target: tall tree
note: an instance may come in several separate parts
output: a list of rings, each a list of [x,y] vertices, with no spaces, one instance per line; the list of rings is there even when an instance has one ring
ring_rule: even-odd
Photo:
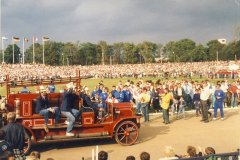
[[[124,45],[121,41],[120,43],[114,43],[112,46],[113,61],[113,63],[120,64],[124,63],[123,62],[123,59],[124,55],[123,57],[124,53],[123,55],[124,49]]]
[[[78,52],[78,45],[77,43],[67,42],[68,43],[64,43],[62,47],[62,51],[60,55],[61,59],[61,64],[69,65],[76,64],[80,64],[81,60],[81,58]]]
[[[122,51],[123,57],[123,62],[126,64],[133,64],[137,62],[136,51],[136,46],[132,43],[127,43],[127,42],[123,44],[123,53]]]
[[[98,56],[97,49],[97,45],[93,44],[88,42],[89,43],[86,43],[80,44],[78,53],[80,57],[80,64],[85,65],[89,65],[98,64],[97,58]]]
[[[178,41],[174,44],[174,53],[176,56],[176,60],[179,61],[184,62],[191,61],[191,55],[192,51],[195,47],[195,42],[193,40],[187,39],[183,39]]]
[[[106,64],[105,63],[105,58],[108,48],[108,46],[106,42],[104,41],[100,41],[99,44],[100,48],[101,46],[102,60],[102,65]]]
[[[196,62],[202,61],[206,61],[207,59],[206,48],[202,45],[201,44],[197,46],[192,50],[191,57],[191,61]]]
[[[13,62],[13,45],[8,45],[8,46],[5,50],[5,62],[8,63],[12,64]],[[20,47],[19,49],[18,45],[14,44],[14,59],[15,63],[19,63],[20,61],[21,56]]]
[[[163,48],[163,52],[165,56],[166,54],[166,58],[170,60],[171,62],[175,62],[175,51],[174,53],[175,49],[175,43],[177,42],[173,41],[168,42]]]
[[[45,43],[45,64],[54,65],[60,65],[61,61],[61,57],[63,49],[64,44],[61,42],[55,42],[49,41]],[[73,57],[70,58],[72,58],[71,60],[73,61]]]
[[[145,41],[142,43],[138,44],[138,47],[141,54],[141,56],[143,56],[145,63],[151,63],[155,61],[155,57],[156,57],[158,53],[157,46],[156,44],[151,42]]]
[[[224,60],[222,59],[220,58],[224,58],[224,56],[219,56],[222,55],[222,49],[225,45],[220,43],[218,40],[212,40],[208,42],[207,45],[207,50],[208,60],[212,61],[215,60]]]

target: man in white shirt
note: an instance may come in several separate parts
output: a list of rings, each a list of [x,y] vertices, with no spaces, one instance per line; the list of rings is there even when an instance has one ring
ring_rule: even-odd
[[[201,90],[200,97],[201,103],[202,119],[201,121],[204,121],[205,123],[209,122],[208,117],[208,107],[207,102],[209,98],[210,95],[210,91],[207,83],[205,82],[203,82],[203,88]]]

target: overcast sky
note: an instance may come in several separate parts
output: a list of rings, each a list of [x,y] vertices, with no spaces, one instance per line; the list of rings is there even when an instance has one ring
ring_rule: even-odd
[[[7,37],[17,36],[21,38],[25,36],[29,38],[36,35],[39,38],[46,35],[55,41],[74,41],[98,43],[100,40],[104,40],[108,43],[120,42],[124,41],[137,43],[144,41],[150,41],[165,44],[169,41],[173,41],[185,38],[189,38],[198,43],[206,44],[210,40],[221,38],[225,38],[229,41],[233,40],[235,27],[240,25],[240,0],[2,0],[2,34]]]

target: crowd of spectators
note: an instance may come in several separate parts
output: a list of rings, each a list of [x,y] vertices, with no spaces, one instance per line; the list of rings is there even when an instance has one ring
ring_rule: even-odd
[[[231,62],[223,61],[219,61],[217,62],[196,62],[190,63],[192,62],[180,63],[163,63],[141,64],[130,64],[108,65],[101,65],[83,66],[79,65],[65,66],[50,66],[39,64],[4,64],[0,65],[0,82],[4,80],[6,75],[9,74],[11,79],[22,80],[29,80],[38,78],[39,79],[45,79],[59,77],[67,77],[76,75],[76,70],[81,70],[81,76],[85,76],[97,78],[135,77],[151,76],[162,77],[166,76],[173,77],[189,77],[193,76],[200,77],[207,77],[212,76],[220,69],[228,68]],[[238,60],[237,64],[240,63]]]
[[[221,158],[224,154],[223,155],[219,154],[218,155],[213,147],[205,147],[207,148],[198,147],[198,150],[196,147],[192,146],[187,146],[186,151],[186,153],[178,154],[177,154],[172,146],[166,146],[163,151],[164,156],[159,158],[159,160],[168,160],[187,159],[196,158],[210,160]],[[151,160],[151,156],[149,152],[144,151],[140,153],[139,156],[130,155],[126,157],[127,158],[122,157],[123,160],[138,160],[136,159],[145,160]],[[26,160],[40,160],[41,158],[41,153],[37,151],[32,151],[26,158]],[[98,151],[98,155],[97,159],[100,160],[109,160],[109,153],[103,150],[99,152]],[[229,158],[235,156],[234,151],[233,154],[228,156],[224,156]],[[54,160],[54,158],[48,158],[45,160]],[[82,157],[80,158],[83,160],[86,158]],[[93,157],[94,159],[97,157]]]

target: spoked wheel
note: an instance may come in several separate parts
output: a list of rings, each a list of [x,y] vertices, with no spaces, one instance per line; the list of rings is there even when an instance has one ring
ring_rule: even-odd
[[[31,144],[31,138],[28,134],[27,137],[25,141],[25,146],[23,150],[24,150],[24,154],[26,155],[30,153],[31,147],[32,142]]]
[[[118,126],[115,131],[115,138],[117,142],[118,143],[122,145],[131,145],[135,143],[139,135],[139,132],[138,127],[134,122],[130,121],[127,121],[123,122],[119,125]]]

